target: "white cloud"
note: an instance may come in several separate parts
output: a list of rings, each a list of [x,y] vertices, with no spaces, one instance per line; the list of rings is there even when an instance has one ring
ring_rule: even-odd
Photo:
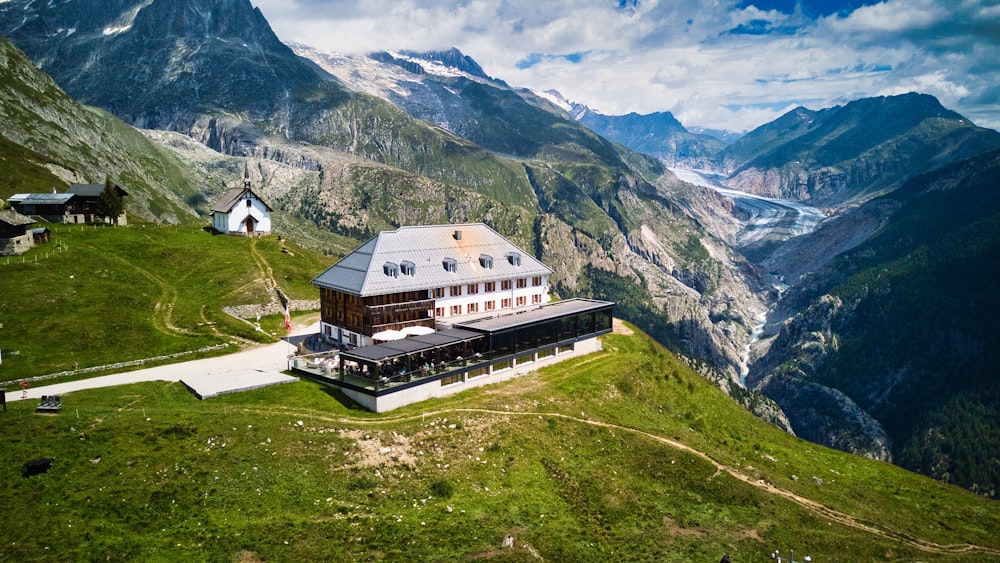
[[[845,18],[834,16],[828,18],[833,29],[848,33],[862,31],[870,31],[894,33],[927,28],[947,15],[946,8],[926,0],[908,0],[905,4],[898,1],[889,1],[874,5],[859,8]]]
[[[254,0],[281,38],[347,54],[390,49],[434,50],[457,47],[478,61],[488,73],[512,84],[542,90],[557,89],[567,97],[607,113],[672,111],[684,125],[741,130],[753,128],[800,104],[815,109],[859,98],[915,90],[935,95],[947,106],[987,126],[1000,128],[1000,8],[994,0],[889,0],[844,14],[809,20],[798,8],[793,14],[737,7],[737,0],[694,2],[679,0],[641,0],[623,10],[615,0],[500,0],[375,0],[364,2],[337,0]]]

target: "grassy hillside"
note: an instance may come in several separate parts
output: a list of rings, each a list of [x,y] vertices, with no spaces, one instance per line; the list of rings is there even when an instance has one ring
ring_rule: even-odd
[[[199,402],[179,384],[152,383],[67,395],[59,416],[36,416],[27,402],[13,404],[0,418],[5,447],[0,452],[0,503],[0,558],[5,560],[392,561],[446,561],[480,559],[507,561],[715,561],[728,551],[734,561],[763,561],[776,549],[811,555],[814,561],[979,561],[1000,557],[1000,515],[990,501],[897,468],[804,443],[752,417],[645,336],[617,334],[604,337],[604,351],[499,385],[378,415],[358,410],[338,395],[308,381]],[[56,458],[49,473],[28,478],[19,475],[23,462],[41,456]],[[514,535],[515,547],[499,548],[506,534]]]
[[[78,367],[83,368],[194,350],[224,342],[272,338],[221,311],[226,306],[267,303],[269,299],[264,280],[270,276],[292,299],[319,299],[309,280],[331,264],[331,258],[290,245],[286,254],[276,236],[260,239],[212,235],[197,227],[174,227],[139,224],[127,228],[51,225],[52,243],[38,246],[22,257],[0,257],[0,345],[3,351],[0,381],[54,373]]]
[[[126,204],[128,212],[148,220],[175,223],[193,223],[199,220],[185,201],[201,189],[200,182],[179,159],[152,144],[140,133],[104,111],[83,106],[68,97],[46,74],[39,70],[12,44],[0,37],[0,125],[0,198],[7,198],[16,193],[62,191],[73,182],[101,183],[109,176],[129,192]]]

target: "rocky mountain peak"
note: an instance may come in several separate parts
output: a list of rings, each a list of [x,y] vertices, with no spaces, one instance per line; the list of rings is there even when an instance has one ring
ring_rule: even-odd
[[[155,33],[173,37],[187,37],[198,38],[211,37],[223,40],[241,40],[264,47],[273,48],[281,45],[260,10],[252,6],[248,0],[173,0],[166,2],[162,1],[146,2],[136,15],[134,24],[137,32],[150,36]]]
[[[467,74],[488,80],[493,80],[472,57],[466,55],[458,49],[454,47],[450,49],[442,51],[419,52],[415,51],[400,51],[402,55],[431,62],[436,62],[450,68],[455,69]]]
[[[225,108],[261,116],[273,114],[289,91],[318,82],[317,74],[276,37],[261,12],[245,0],[84,0],[59,4],[15,0],[0,4],[0,28],[78,100],[105,108],[130,123],[147,128],[183,128],[191,113],[203,108]]]

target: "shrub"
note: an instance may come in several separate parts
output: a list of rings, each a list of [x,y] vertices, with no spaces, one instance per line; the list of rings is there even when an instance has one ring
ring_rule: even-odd
[[[435,497],[445,499],[450,498],[453,494],[453,487],[447,480],[439,480],[432,483],[430,488],[431,492]]]

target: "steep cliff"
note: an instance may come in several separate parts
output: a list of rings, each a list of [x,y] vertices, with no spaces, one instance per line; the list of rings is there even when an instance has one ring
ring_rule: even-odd
[[[997,456],[1000,449],[997,404],[1000,383],[995,376],[1000,346],[1000,326],[994,313],[1000,305],[994,285],[1000,274],[1000,194],[994,181],[1000,170],[1000,152],[993,151],[912,179],[894,192],[870,202],[861,208],[883,218],[884,224],[868,241],[843,254],[790,290],[775,318],[790,315],[751,372],[748,383],[775,399],[789,415],[798,432],[797,421],[812,421],[813,440],[877,457],[886,444],[894,462],[992,496],[1000,485]],[[808,389],[815,399],[804,401],[796,389]]]

